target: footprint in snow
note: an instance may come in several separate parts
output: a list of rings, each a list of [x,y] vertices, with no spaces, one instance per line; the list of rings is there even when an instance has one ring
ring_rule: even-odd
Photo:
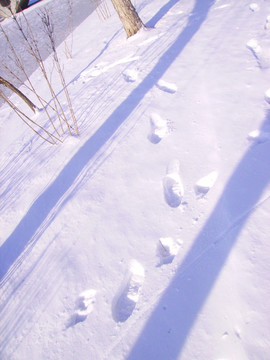
[[[160,238],[157,247],[157,255],[159,258],[159,262],[158,266],[162,266],[163,264],[167,264],[172,263],[179,250],[181,245],[182,245],[182,241],[178,239],[176,240],[170,237],[165,237],[167,238]]]
[[[262,48],[261,47],[256,39],[252,39],[248,41],[246,45],[253,53],[257,59],[258,59],[262,52]]]
[[[268,30],[270,29],[270,16],[269,14],[266,18],[265,29]]]
[[[256,129],[258,130],[251,131],[248,135],[248,139],[253,142],[259,144],[263,143],[269,140],[270,140],[270,133],[268,132],[263,131]]]
[[[181,181],[179,173],[179,167],[180,169],[179,161],[175,159],[170,162],[167,168],[167,173],[163,180],[163,186],[165,199],[168,205],[172,207],[178,207],[181,203],[184,192],[182,181]]]
[[[218,175],[218,174],[215,170],[204,177],[197,181],[197,182],[195,185],[195,190],[196,194],[202,197],[203,196],[213,187],[217,179]]]
[[[256,39],[252,39],[247,42],[246,46],[250,49],[257,60],[258,64],[261,69],[266,69],[270,67],[270,53],[269,49],[264,46],[263,48]]]
[[[126,274],[121,287],[113,302],[112,309],[112,313],[113,317],[116,322],[125,322],[132,314],[138,301],[140,293],[144,280],[144,269],[142,265],[136,260],[132,260],[130,263],[128,272]]]
[[[159,143],[164,136],[168,133],[167,124],[167,122],[161,118],[158,114],[154,113],[152,113],[150,117],[150,123],[151,129],[148,138],[150,141],[151,142],[155,144]]]
[[[265,100],[269,105],[270,103],[270,87],[267,91],[266,89],[265,96]]]
[[[161,90],[165,92],[171,93],[172,94],[176,92],[177,91],[177,87],[174,83],[170,83],[165,81],[161,79],[157,82],[156,86]]]
[[[130,57],[132,56],[127,56],[127,57],[120,59],[115,62],[112,63],[102,62],[86,70],[81,73],[80,78],[82,81],[84,83],[91,80],[94,77],[96,77],[119,65],[127,63],[137,61],[140,57],[141,56]]]
[[[91,79],[100,75],[104,72],[104,68],[105,68],[107,64],[106,62],[102,62],[95,66],[85,70],[80,74],[80,78],[79,79],[84,83],[85,83],[91,80]]]
[[[128,69],[130,70],[126,70],[123,74],[123,78],[124,76],[125,81],[130,82],[135,82],[138,78],[138,74],[136,70]]]
[[[256,12],[260,10],[260,8],[258,4],[256,3],[252,3],[249,5],[249,9],[254,12]]]
[[[80,294],[77,300],[76,310],[69,321],[68,325],[67,323],[67,328],[75,325],[80,322],[83,322],[87,317],[93,310],[93,307],[96,301],[96,290],[94,289],[90,289],[86,290]]]

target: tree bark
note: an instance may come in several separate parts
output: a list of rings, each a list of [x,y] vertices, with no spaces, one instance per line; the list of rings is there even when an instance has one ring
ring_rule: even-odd
[[[26,97],[23,93],[9,82],[8,81],[4,79],[0,76],[0,85],[3,85],[8,88],[12,91],[16,93],[19,97],[21,97],[31,109],[34,113],[37,108],[31,101],[31,100]]]
[[[112,3],[122,23],[126,33],[127,37],[128,38],[133,35],[137,33],[144,25],[142,21],[138,15],[135,9],[130,0],[111,0]]]

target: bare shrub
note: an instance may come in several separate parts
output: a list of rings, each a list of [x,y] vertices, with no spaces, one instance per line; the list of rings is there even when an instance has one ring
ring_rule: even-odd
[[[53,53],[53,57],[57,72],[58,72],[59,76],[66,98],[71,115],[73,121],[73,125],[77,136],[79,134],[77,125],[77,121],[75,116],[70,97],[68,91],[63,72],[61,66],[58,54],[56,49],[55,38],[54,29],[54,25],[52,21],[51,22],[51,17],[48,9],[46,7],[44,10],[39,13],[41,19],[44,26],[45,32],[49,38],[51,49]]]
[[[47,37],[49,41],[50,52],[53,60],[53,69],[56,69],[66,98],[72,121],[72,126],[69,122],[62,106],[54,89],[52,81],[53,77],[53,70],[48,71],[42,58],[38,44],[30,24],[25,14],[21,13],[20,17],[14,14],[12,18],[19,32],[27,50],[37,64],[51,96],[51,100],[47,101],[40,96],[37,91],[26,71],[23,62],[20,57],[16,52],[15,48],[11,42],[9,37],[2,25],[0,23],[0,31],[6,40],[12,55],[11,59],[15,65],[16,71],[12,70],[10,66],[6,63],[0,62],[0,67],[18,83],[24,86],[35,95],[38,100],[42,110],[46,113],[53,130],[49,131],[32,120],[9,100],[2,90],[0,96],[16,113],[25,123],[40,136],[43,138],[45,137],[40,133],[44,131],[49,138],[48,142],[53,143],[60,139],[60,134],[50,114],[52,110],[58,119],[61,132],[64,134],[66,129],[70,135],[79,134],[76,119],[60,62],[56,47],[54,29],[54,25],[52,21],[52,14],[46,9],[38,13],[40,17]],[[0,84],[14,92],[24,100],[32,110],[36,112],[40,109],[27,97],[9,81],[0,77]],[[72,0],[69,0],[70,12],[72,18]],[[72,46],[68,51],[71,58],[72,51]],[[22,78],[27,79],[22,82]]]
[[[104,0],[94,0],[94,1],[96,5],[96,11],[100,19],[104,20],[108,19],[111,15],[106,1]]]

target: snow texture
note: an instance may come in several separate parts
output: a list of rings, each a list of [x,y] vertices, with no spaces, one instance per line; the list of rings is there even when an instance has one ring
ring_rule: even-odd
[[[27,127],[7,104],[0,103],[0,141],[1,147],[0,180],[1,195],[0,208],[0,360],[46,359],[51,360],[97,359],[124,360],[235,360],[268,360],[270,345],[270,256],[269,243],[270,183],[270,77],[270,1],[222,0],[137,0],[133,2],[146,27],[128,39],[110,1],[106,2],[111,16],[104,21],[94,9],[96,2],[87,0],[72,1],[72,23],[66,1],[43,0],[24,11],[31,24],[59,101],[70,122],[71,118],[61,82],[58,78],[37,11],[49,5],[55,21],[57,50],[78,125],[80,136],[62,135],[56,145],[50,145]],[[15,47],[25,64],[32,83],[53,107],[53,101],[42,76],[22,40],[17,38],[13,18],[0,23],[8,32]],[[43,109],[34,113],[15,94],[9,94],[11,101],[28,116],[46,128],[52,129]],[[17,70],[4,36],[0,34],[1,49],[0,60]],[[27,87],[21,86],[21,90],[40,108],[38,101]],[[61,127],[49,106],[57,131]],[[11,78],[2,65],[1,76]],[[67,48],[72,49],[72,58],[67,56]],[[22,13],[17,16],[24,23]]]

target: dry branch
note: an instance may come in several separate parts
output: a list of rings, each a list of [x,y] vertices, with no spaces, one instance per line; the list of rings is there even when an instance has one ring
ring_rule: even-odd
[[[51,20],[51,17],[47,8],[45,8],[43,12],[39,13],[44,26],[45,31],[49,39],[51,48],[53,53],[54,63],[57,71],[59,75],[62,86],[65,94],[71,115],[73,121],[73,125],[77,136],[79,134],[78,129],[77,122],[72,105],[70,97],[68,91],[64,76],[60,63],[60,62],[56,48],[56,46],[54,34],[54,26]],[[68,123],[66,123],[69,129],[70,132],[70,129]]]
[[[37,109],[37,108],[30,99],[26,96],[18,89],[8,81],[3,78],[0,75],[0,85],[2,85],[6,87],[12,91],[13,92],[17,94],[31,109],[34,113]]]
[[[60,139],[56,137],[44,128],[38,124],[30,118],[20,110],[18,108],[14,103],[12,103],[10,99],[8,99],[6,95],[0,90],[0,96],[14,111],[21,119],[24,123],[28,126],[39,136],[46,141],[52,144],[56,144],[56,142],[55,140],[61,141]],[[34,128],[31,124],[35,125],[36,126],[41,130],[45,132],[51,140],[51,141],[47,139],[41,134],[36,130]]]

